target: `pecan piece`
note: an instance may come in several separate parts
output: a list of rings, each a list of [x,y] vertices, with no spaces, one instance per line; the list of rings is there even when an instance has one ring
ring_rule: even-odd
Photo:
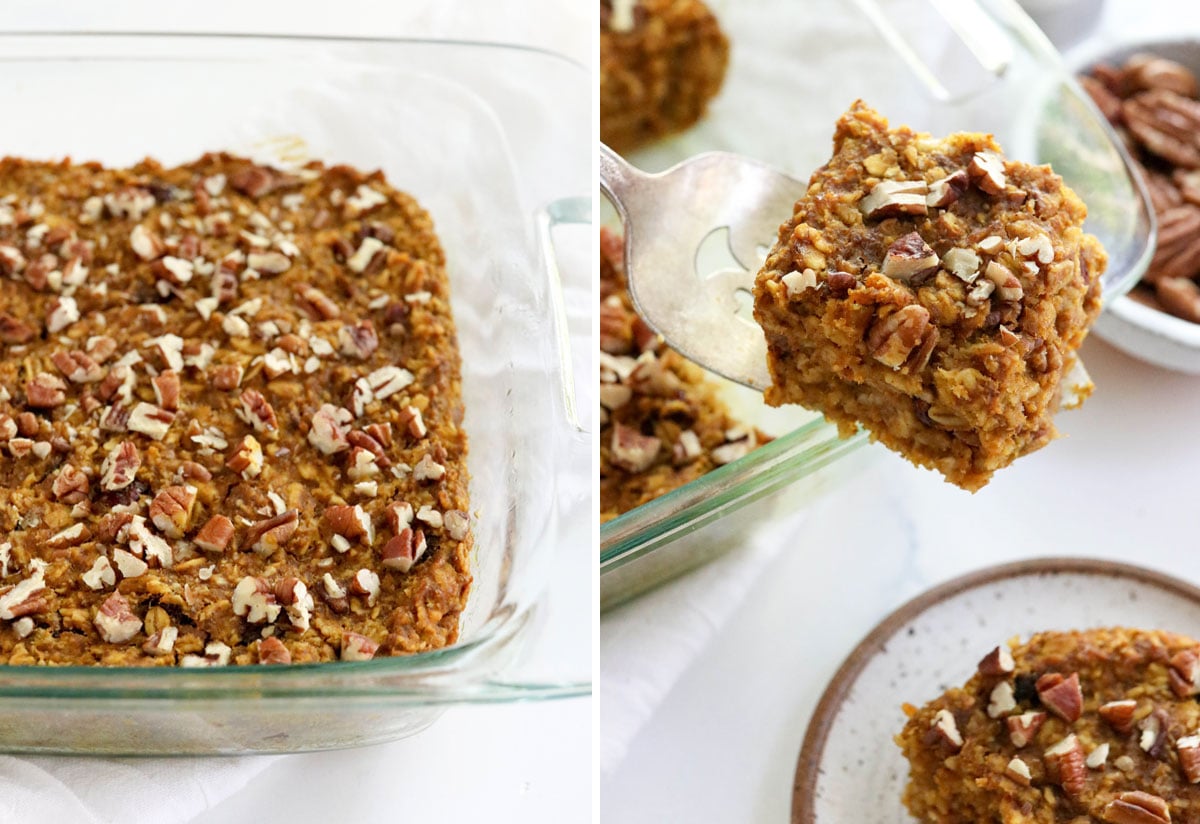
[[[139,224],[135,226],[130,235],[130,248],[138,258],[144,261],[154,261],[166,253],[166,246],[156,233]]]
[[[291,663],[291,655],[286,646],[277,638],[272,636],[260,640],[258,651],[259,663],[266,665]]]
[[[74,504],[87,499],[90,491],[90,481],[87,475],[72,464],[64,464],[53,482],[51,491],[56,499],[66,504]]]
[[[104,376],[104,369],[85,353],[77,350],[68,351],[64,350],[57,350],[50,359],[69,381],[76,383],[90,383],[100,381]]]
[[[261,473],[263,466],[263,453],[260,443],[251,435],[245,435],[226,461],[226,466],[233,471],[241,475],[244,480],[256,477]]]
[[[360,661],[372,659],[376,653],[379,645],[367,637],[358,633],[347,631],[342,636],[340,658],[344,661]]]
[[[1006,767],[1005,772],[1006,775],[1024,786],[1030,786],[1032,778],[1028,765],[1023,760],[1018,757],[1013,757]]]
[[[1047,673],[1038,679],[1036,687],[1040,701],[1048,710],[1069,723],[1079,720],[1082,710],[1083,698],[1078,673],[1072,673],[1068,678],[1058,673]]]
[[[348,449],[350,445],[347,437],[349,429],[347,424],[354,419],[349,410],[324,403],[312,417],[311,426],[307,436],[308,441],[323,454],[328,455]]]
[[[194,543],[204,551],[215,552],[221,552],[228,548],[235,532],[232,521],[224,515],[214,515],[204,525],[194,538]]]
[[[423,530],[419,529],[414,530],[406,527],[384,545],[381,552],[381,565],[389,569],[393,569],[402,573],[407,573],[426,551],[427,543]]]
[[[108,454],[101,465],[101,488],[106,491],[114,491],[126,488],[132,483],[137,472],[141,465],[141,456],[135,445],[129,441],[119,442]]]
[[[1169,677],[1172,690],[1178,697],[1183,698],[1200,693],[1200,650],[1190,648],[1179,652],[1173,655],[1169,662],[1170,666]]]
[[[372,320],[363,320],[352,326],[344,326],[338,331],[339,347],[340,354],[365,361],[378,347],[378,338]]]
[[[1180,738],[1175,742],[1181,768],[1188,782],[1192,784],[1200,783],[1200,735],[1192,735]]]
[[[99,607],[93,621],[101,637],[108,643],[123,643],[134,637],[142,628],[142,620],[133,613],[126,598],[118,592],[113,592]]]
[[[962,748],[964,741],[958,728],[954,715],[948,709],[941,709],[936,712],[931,722],[931,728],[943,742],[949,745],[952,750],[957,751]]]
[[[250,546],[254,551],[264,555],[270,554],[284,545],[294,534],[298,527],[299,512],[295,509],[290,509],[278,515],[255,523],[248,530],[245,544]]]
[[[980,674],[989,677],[996,677],[1010,674],[1014,671],[1015,663],[1011,654],[1007,647],[997,646],[980,661],[977,668]]]
[[[1052,777],[1070,797],[1078,797],[1086,788],[1087,771],[1086,760],[1082,746],[1074,734],[1070,734],[1050,748],[1045,751],[1044,755],[1047,767]]]
[[[302,308],[316,320],[330,320],[340,316],[340,309],[337,303],[332,300],[319,289],[307,284],[300,284],[295,288],[300,299]]]
[[[181,538],[185,533],[190,521],[198,489],[191,486],[176,486],[167,486],[152,501],[149,512],[151,522],[168,537]]]
[[[1122,114],[1128,128],[1147,150],[1175,165],[1190,169],[1200,167],[1200,103],[1165,89],[1157,89],[1140,93],[1124,101],[1122,108]]]
[[[127,426],[130,431],[144,434],[156,440],[161,440],[167,433],[175,417],[175,413],[144,402],[139,402],[130,411]]]
[[[924,366],[922,355],[926,349],[933,350],[928,341],[936,341],[937,331],[931,324],[929,311],[918,304],[911,304],[876,320],[871,326],[867,336],[867,348],[873,358],[896,370],[909,365],[909,371],[916,371]],[[908,364],[914,352],[919,353],[912,364]]]
[[[1139,724],[1140,733],[1138,739],[1139,747],[1153,758],[1160,759],[1165,755],[1168,741],[1171,718],[1162,708],[1157,708]]]
[[[276,602],[274,590],[264,579],[252,576],[245,576],[239,581],[231,597],[232,610],[234,614],[245,619],[249,624],[274,623],[283,607]]]
[[[922,277],[935,271],[939,263],[939,257],[915,230],[899,238],[888,249],[881,270],[884,275],[905,282],[918,280]]]
[[[222,391],[232,391],[240,385],[243,373],[243,367],[239,364],[221,364],[212,368],[210,378],[213,388]]]
[[[49,537],[46,541],[46,546],[52,549],[60,549],[79,545],[90,539],[91,535],[90,531],[84,523],[76,523]]]
[[[33,327],[6,312],[0,312],[0,342],[7,344],[21,344],[32,340],[37,333]]]
[[[25,384],[26,393],[28,406],[40,409],[50,409],[62,405],[65,401],[66,384],[59,377],[43,372],[36,375]]]
[[[371,570],[363,568],[358,570],[350,581],[349,591],[352,594],[366,597],[368,606],[374,606],[380,593],[381,583],[378,574]]]
[[[1160,797],[1141,791],[1130,791],[1121,793],[1106,805],[1102,813],[1105,821],[1111,824],[1171,824],[1171,815],[1168,803]]]
[[[1023,288],[1014,273],[1005,266],[992,259],[984,270],[984,275],[994,286],[996,295],[1002,300],[1014,302],[1022,300],[1023,295]]]
[[[961,169],[936,182],[929,186],[929,191],[925,201],[929,208],[945,208],[956,202],[966,190],[969,184],[969,177],[966,171]]]
[[[1133,730],[1133,717],[1138,703],[1134,700],[1119,700],[1105,703],[1098,708],[1098,713],[1102,719],[1108,723],[1114,730],[1123,735],[1128,735]]]
[[[1004,193],[1007,183],[1003,158],[994,152],[988,151],[975,152],[968,169],[970,177],[982,191],[992,195],[998,195]]]
[[[272,406],[261,393],[252,389],[246,389],[240,396],[240,417],[251,424],[257,432],[268,432],[275,431],[278,425],[276,414]]]
[[[902,181],[882,180],[874,186],[859,204],[860,211],[869,219],[892,217],[903,215],[923,215],[927,213],[927,204],[928,186],[923,180],[911,181]]]
[[[1047,718],[1047,714],[1039,711],[1029,711],[1016,716],[1010,716],[1005,719],[1012,745],[1018,748],[1024,747],[1031,743]]]
[[[610,445],[610,459],[613,465],[626,471],[636,473],[644,471],[652,465],[658,454],[661,443],[659,438],[644,435],[634,429],[615,422]]]
[[[181,385],[178,373],[172,370],[167,370],[153,377],[152,383],[158,406],[169,412],[178,411]]]
[[[333,505],[325,508],[321,518],[322,527],[335,535],[339,535],[347,539],[356,540],[365,545],[369,546],[373,541],[374,533],[372,522],[369,514],[359,505]]]

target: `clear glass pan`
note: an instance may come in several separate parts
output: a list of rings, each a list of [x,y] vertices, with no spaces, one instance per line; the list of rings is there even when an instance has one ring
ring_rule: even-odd
[[[1035,163],[1050,163],[1089,205],[1088,229],[1099,237],[1110,254],[1110,270],[1121,274],[1105,301],[1128,290],[1146,268],[1154,246],[1155,222],[1141,184],[1115,134],[1071,77],[1049,42],[1013,0],[809,0],[800,7],[785,0],[717,0],[712,7],[731,40],[731,63],[725,85],[704,120],[690,131],[629,155],[628,160],[645,171],[658,172],[705,151],[729,151],[763,160],[802,180],[829,158],[834,120],[860,97],[896,123],[935,134],[963,131],[993,132],[1009,157]],[[793,408],[790,420],[764,408],[760,399],[737,404],[743,419],[780,438],[744,458],[601,526],[601,608],[615,605],[746,540],[765,516],[802,506],[815,489],[830,487],[832,479],[816,470],[841,461],[864,437],[839,442],[835,429],[811,413]]]
[[[463,384],[476,537],[475,582],[458,645],[441,651],[369,662],[208,670],[0,667],[0,748],[7,750],[107,753],[225,753],[342,747],[392,739],[424,728],[448,705],[562,697],[589,693],[589,651],[529,649],[557,542],[555,484],[576,433],[569,420],[570,394],[563,372],[565,338],[548,230],[539,232],[533,207],[589,191],[588,76],[580,66],[548,53],[496,45],[373,39],[237,36],[0,34],[0,61],[8,78],[0,97],[8,112],[23,112],[0,123],[0,141],[9,155],[127,164],[149,154],[169,165],[220,149],[263,156],[275,163],[312,157],[384,170],[392,183],[414,195],[431,213],[446,251],[464,366]],[[585,214],[561,207],[544,210],[540,228]]]

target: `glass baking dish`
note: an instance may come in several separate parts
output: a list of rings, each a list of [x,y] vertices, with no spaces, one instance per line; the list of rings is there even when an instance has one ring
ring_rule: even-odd
[[[1014,0],[809,0],[800,15],[788,1],[745,3],[718,0],[710,4],[731,40],[731,62],[725,85],[702,122],[686,132],[628,155],[629,161],[647,172],[659,172],[703,151],[728,151],[756,158],[804,180],[829,158],[834,121],[857,99],[864,99],[892,121],[935,134],[967,130],[993,133],[1010,158],[1052,165],[1089,205],[1088,230],[1100,237],[1110,254],[1110,267],[1129,274],[1121,285],[1127,290],[1148,264],[1154,243],[1155,223],[1141,185],[1115,135],[1071,77],[1050,44]],[[865,440],[862,433],[840,442],[833,427],[805,409],[768,410],[756,394],[728,388],[741,419],[780,438],[739,460],[601,526],[601,609],[617,604],[751,539],[759,523],[807,504],[815,491],[833,487],[844,457]],[[602,219],[620,229],[611,210]],[[730,323],[752,322],[736,316]]]
[[[18,156],[131,163],[148,154],[170,165],[222,148],[284,165],[311,157],[385,171],[391,183],[415,196],[432,215],[446,252],[464,368],[463,383],[475,539],[474,584],[457,645],[439,651],[357,663],[201,669],[0,666],[0,750],[84,753],[187,754],[309,750],[381,742],[420,731],[450,705],[555,698],[589,693],[590,635],[544,650],[534,644],[544,623],[548,575],[561,539],[554,503],[556,485],[574,463],[580,437],[571,420],[571,388],[564,372],[566,337],[550,239],[554,223],[590,219],[578,201],[550,201],[590,191],[588,76],[583,68],[554,54],[498,45],[375,39],[243,36],[0,34],[0,59],[9,78],[0,96],[10,116],[0,127],[5,152]]]

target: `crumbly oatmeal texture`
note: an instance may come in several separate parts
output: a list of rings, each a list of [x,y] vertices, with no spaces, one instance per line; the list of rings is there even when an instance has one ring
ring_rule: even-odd
[[[427,213],[377,174],[315,163],[289,174],[224,154],[168,169],[148,160],[130,169],[0,160],[0,269],[8,281],[0,305],[0,529],[0,660],[10,664],[212,665],[352,660],[438,648],[454,641],[470,582],[466,442],[461,427],[460,368],[442,252]]]
[[[764,394],[769,404],[797,403],[823,412],[848,437],[861,422],[877,440],[967,489],[979,490],[997,470],[1057,437],[1052,418],[1060,404],[1061,385],[1100,306],[1100,277],[1108,261],[1097,240],[1081,230],[1087,208],[1050,168],[1005,160],[990,135],[961,133],[938,139],[902,127],[889,131],[887,120],[859,101],[837,122],[832,159],[815,173],[755,281],[755,316],[765,331],[773,386]]]
[[[1026,644],[992,650],[979,664],[977,673],[962,689],[954,688],[921,709],[905,705],[909,721],[896,740],[910,763],[910,780],[903,799],[915,819],[932,824],[995,822],[1006,824],[1043,824],[1099,822],[1114,824],[1194,824],[1200,821],[1200,717],[1200,642],[1173,633],[1118,628],[1077,632],[1047,632],[1035,636]]]
[[[711,11],[699,0],[600,0],[600,74],[601,140],[616,151],[625,152],[672,133],[686,129],[699,120],[722,85],[728,61],[729,44]]]
[[[732,418],[702,369],[666,346],[635,312],[626,286],[621,235],[601,229],[600,360],[601,443],[600,448],[600,505],[602,522],[608,521],[745,455],[769,439],[756,429],[741,425]]]

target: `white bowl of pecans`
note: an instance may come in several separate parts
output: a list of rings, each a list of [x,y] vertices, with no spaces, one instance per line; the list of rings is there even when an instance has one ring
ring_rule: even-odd
[[[1154,208],[1158,224],[1158,245],[1145,275],[1128,297],[1112,302],[1096,323],[1097,334],[1137,358],[1178,371],[1200,374],[1200,41],[1166,41],[1128,46],[1088,61],[1080,72],[1080,82],[1124,142],[1141,173]]]

